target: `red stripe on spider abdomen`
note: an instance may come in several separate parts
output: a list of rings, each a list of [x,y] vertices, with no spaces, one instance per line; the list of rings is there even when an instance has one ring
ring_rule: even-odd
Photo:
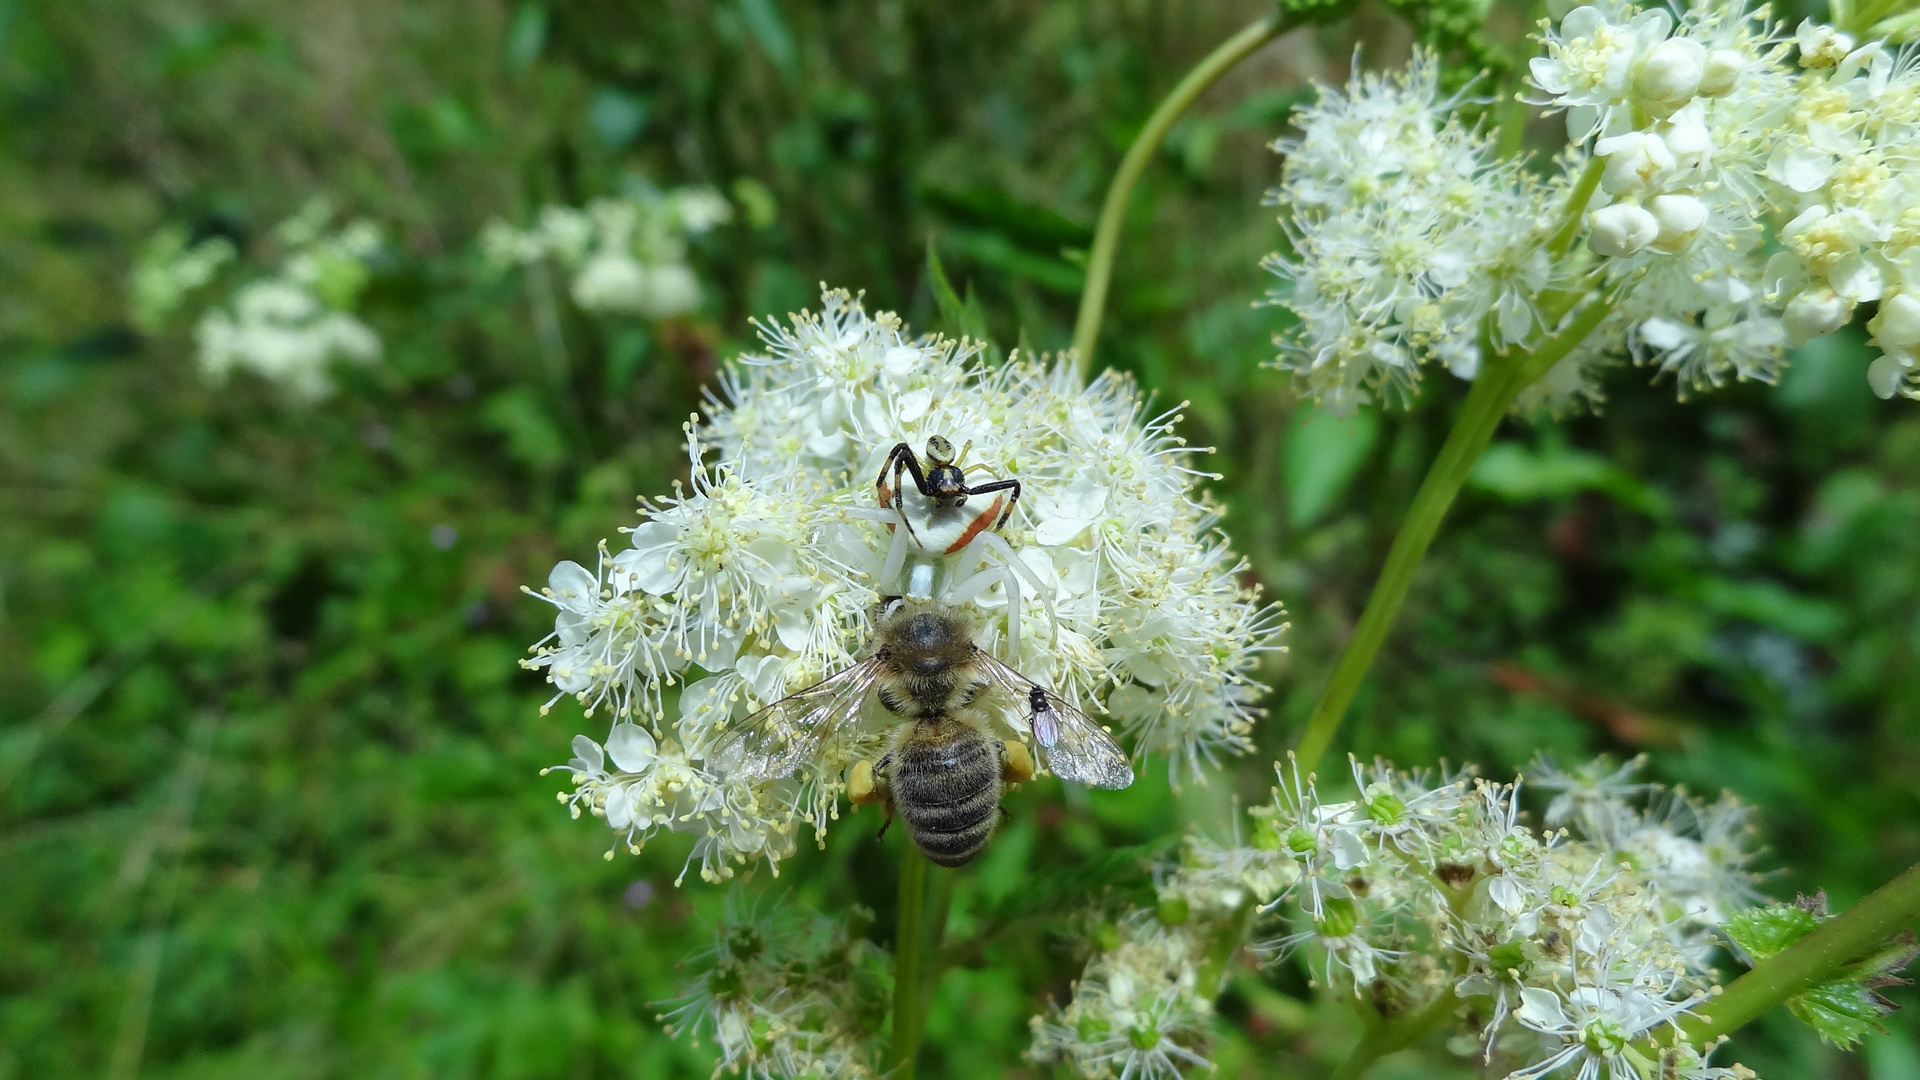
[[[943,553],[951,555],[962,550],[982,533],[993,527],[1002,512],[1003,495],[996,495],[993,501],[986,507],[985,511],[976,515],[956,541],[947,547]]]

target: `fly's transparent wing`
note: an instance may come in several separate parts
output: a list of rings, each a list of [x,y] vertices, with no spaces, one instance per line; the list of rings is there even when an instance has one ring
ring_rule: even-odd
[[[1064,698],[1035,684],[983,650],[976,650],[976,658],[995,681],[1028,705],[1030,723],[1047,769],[1064,779],[1099,788],[1118,789],[1129,787],[1135,778],[1129,758],[1109,733]]]
[[[771,704],[732,725],[717,741],[706,757],[707,764],[722,778],[758,781],[788,777],[796,772],[816,755],[823,742],[837,730],[857,721],[862,704],[878,673],[878,658],[870,658]]]

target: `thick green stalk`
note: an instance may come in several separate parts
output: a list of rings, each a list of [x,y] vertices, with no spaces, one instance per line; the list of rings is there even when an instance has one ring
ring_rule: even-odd
[[[1531,352],[1492,358],[1475,382],[1447,439],[1416,494],[1354,632],[1308,722],[1294,754],[1303,772],[1312,772],[1324,754],[1396,618],[1416,570],[1465,479],[1520,391],[1586,338],[1612,310],[1610,301],[1591,302],[1566,328]]]
[[[1238,63],[1297,23],[1286,13],[1275,13],[1246,27],[1207,56],[1181,80],[1154,110],[1126,153],[1108,189],[1096,227],[1073,338],[1076,368],[1083,379],[1087,376],[1099,330],[1125,210],[1133,188],[1172,126],[1198,96]]]
[[[1685,1034],[1696,1046],[1736,1030],[1777,1004],[1835,978],[1845,966],[1863,957],[1894,934],[1911,926],[1920,915],[1920,865],[1916,865],[1842,914],[1825,923],[1792,946],[1748,971],[1681,1025]]]
[[[1311,773],[1324,754],[1397,615],[1416,570],[1454,498],[1520,390],[1511,377],[1511,360],[1480,373],[1447,439],[1416,494],[1352,636],[1308,722],[1294,755],[1303,773]]]
[[[898,917],[896,930],[892,1044],[889,1055],[892,1080],[912,1080],[920,1039],[920,963],[925,936],[923,918],[928,862],[910,839],[901,845],[903,849],[898,890]]]

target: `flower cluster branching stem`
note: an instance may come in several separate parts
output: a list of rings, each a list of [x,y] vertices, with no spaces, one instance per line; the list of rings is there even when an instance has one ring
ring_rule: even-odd
[[[1440,452],[1416,494],[1352,636],[1296,747],[1295,755],[1303,772],[1311,772],[1324,754],[1394,622],[1416,570],[1460,488],[1520,392],[1578,346],[1612,311],[1611,299],[1601,297],[1589,303],[1562,330],[1532,350],[1494,357],[1475,382]]]
[[[1127,151],[1107,191],[1098,220],[1072,339],[1077,369],[1083,379],[1089,374],[1093,349],[1098,336],[1120,232],[1132,190],[1168,132],[1188,107],[1223,75],[1260,48],[1298,24],[1295,17],[1279,11],[1253,23],[1219,46],[1183,77],[1155,109]]]
[[[1758,964],[1680,1025],[1685,1035],[1698,1046],[1741,1027],[1775,1005],[1835,978],[1844,968],[1920,918],[1920,865],[1916,865],[1776,956]]]

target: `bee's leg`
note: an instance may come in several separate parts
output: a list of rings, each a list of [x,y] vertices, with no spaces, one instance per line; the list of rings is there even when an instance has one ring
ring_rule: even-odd
[[[855,763],[849,772],[848,787],[850,799],[857,804],[879,803],[883,806],[884,818],[881,826],[874,836],[876,840],[883,838],[891,824],[894,816],[894,805],[887,777],[887,770],[892,758],[890,754],[884,756],[875,764],[863,760]],[[863,794],[859,789],[862,784],[865,789]]]
[[[887,801],[888,795],[884,777],[878,774],[874,762],[859,760],[850,767],[847,777],[847,792],[850,802],[856,805],[865,805]]]
[[[1014,741],[1002,741],[1001,772],[1003,781],[1009,783],[1023,783],[1031,779],[1036,774],[1036,767],[1032,756],[1024,742]]]

